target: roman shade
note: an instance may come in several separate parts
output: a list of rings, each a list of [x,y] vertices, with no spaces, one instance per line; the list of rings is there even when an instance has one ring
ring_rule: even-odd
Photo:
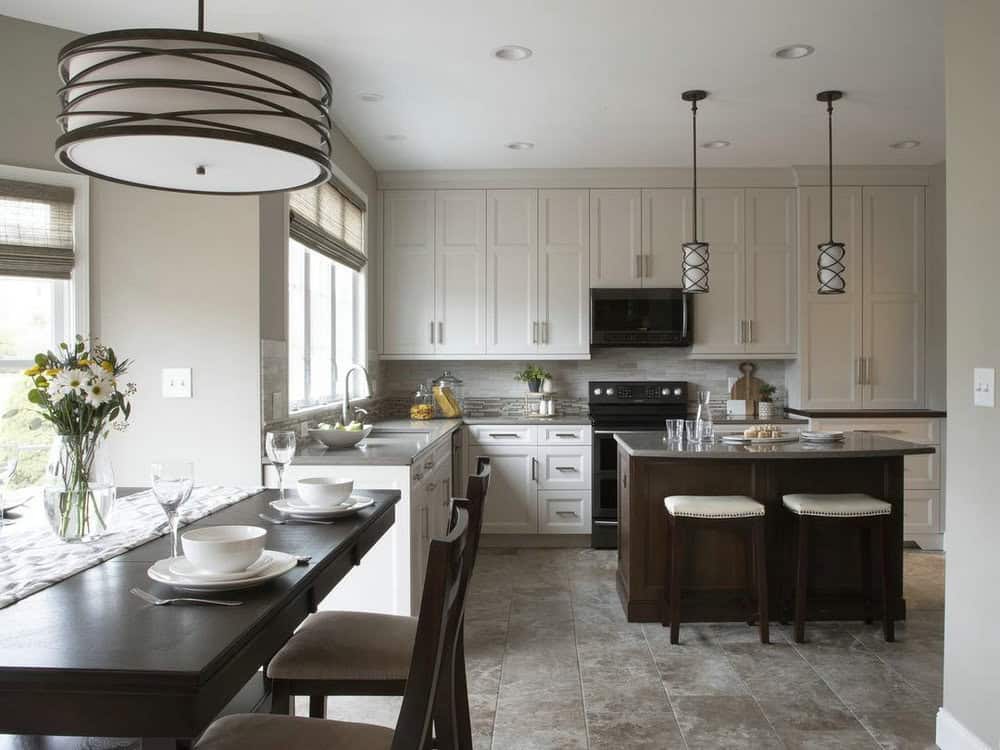
[[[320,185],[290,193],[290,237],[330,259],[359,272],[367,262],[364,247],[364,226],[365,204],[357,196],[335,184],[328,182]]]
[[[9,180],[0,180],[0,275],[64,279],[70,279],[74,263],[73,207],[74,195],[73,188]]]

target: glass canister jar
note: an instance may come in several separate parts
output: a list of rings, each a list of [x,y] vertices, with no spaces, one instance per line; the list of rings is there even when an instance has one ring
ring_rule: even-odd
[[[462,380],[458,378],[447,369],[433,382],[432,393],[440,415],[446,418],[456,418],[462,416],[464,405],[464,385]]]
[[[428,420],[433,418],[435,413],[434,398],[431,392],[424,383],[420,383],[414,395],[410,410],[410,419],[415,420]]]

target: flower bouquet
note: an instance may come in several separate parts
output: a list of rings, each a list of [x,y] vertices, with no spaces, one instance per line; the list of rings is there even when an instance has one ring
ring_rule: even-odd
[[[33,387],[28,393],[28,400],[37,407],[39,416],[53,425],[56,434],[47,465],[44,492],[45,509],[52,529],[62,540],[73,541],[102,534],[106,529],[115,500],[115,483],[105,444],[111,426],[124,429],[131,414],[131,407],[128,398],[135,393],[135,385],[130,383],[119,389],[119,379],[127,370],[130,360],[119,360],[112,349],[77,335],[74,344],[60,343],[58,354],[51,351],[34,357],[35,365],[24,372],[32,381]]]

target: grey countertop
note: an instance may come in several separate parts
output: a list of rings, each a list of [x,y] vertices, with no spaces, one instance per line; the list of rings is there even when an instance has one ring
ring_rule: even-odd
[[[463,417],[464,423],[472,425],[485,424],[506,424],[515,425],[519,424],[538,425],[590,425],[590,416],[582,415],[570,416],[560,415],[550,417],[529,416],[515,417]]]
[[[293,460],[292,465],[323,465],[410,466],[417,455],[464,424],[461,419],[434,419],[421,421],[401,420],[387,420],[376,423],[376,431],[391,431],[392,434],[373,435],[360,442],[355,448],[332,450],[311,439],[301,441]],[[271,463],[265,457],[264,463]]]
[[[643,458],[717,460],[827,459],[926,454],[936,452],[933,447],[893,439],[867,433],[848,433],[843,442],[828,444],[807,443],[800,441],[785,443],[754,445],[730,445],[719,443],[688,445],[668,444],[664,434],[659,432],[623,432],[614,434],[616,441],[630,456]]]
[[[807,427],[809,423],[808,419],[785,416],[768,418],[762,418],[749,416],[745,417],[731,416],[724,417],[713,417],[713,423],[720,426],[731,425],[747,425],[766,424],[795,425]]]

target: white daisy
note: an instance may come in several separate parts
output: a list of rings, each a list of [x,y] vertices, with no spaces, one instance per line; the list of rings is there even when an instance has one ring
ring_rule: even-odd
[[[53,402],[58,402],[64,397],[70,395],[83,389],[87,380],[92,376],[85,370],[78,369],[60,370],[53,378],[50,383],[48,391],[50,397]]]
[[[85,396],[87,404],[93,407],[97,407],[107,402],[113,396],[114,384],[110,378],[95,377],[89,383],[84,386]]]

